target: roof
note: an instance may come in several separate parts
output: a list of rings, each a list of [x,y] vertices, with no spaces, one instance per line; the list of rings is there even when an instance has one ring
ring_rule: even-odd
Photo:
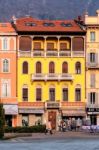
[[[15,33],[15,29],[13,28],[11,23],[0,23],[0,33]]]
[[[16,31],[20,32],[24,31],[25,32],[86,32],[81,28],[82,27],[78,25],[76,21],[72,20],[40,20],[30,17],[26,17],[22,18],[16,19],[16,21],[15,25]]]

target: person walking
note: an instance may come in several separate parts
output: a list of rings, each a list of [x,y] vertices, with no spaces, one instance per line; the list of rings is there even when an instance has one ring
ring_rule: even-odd
[[[52,134],[53,134],[52,129],[51,121],[50,120],[46,123],[46,127],[45,134],[49,133]]]

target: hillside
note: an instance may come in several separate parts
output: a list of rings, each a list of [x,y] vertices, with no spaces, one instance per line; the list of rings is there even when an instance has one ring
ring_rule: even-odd
[[[10,20],[13,15],[17,16],[15,17],[20,17],[26,15],[30,15],[37,18],[44,19],[71,19],[77,17],[79,15],[84,14],[85,10],[88,10],[89,14],[91,15],[95,14],[96,9],[98,9],[99,7],[99,0],[0,0],[0,20],[2,21],[6,21]]]

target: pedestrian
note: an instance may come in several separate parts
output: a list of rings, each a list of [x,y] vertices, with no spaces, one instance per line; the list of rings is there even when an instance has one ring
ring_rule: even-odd
[[[53,134],[52,129],[51,121],[50,120],[46,123],[46,127],[45,134],[48,133]]]
[[[66,130],[66,122],[64,120],[63,125],[63,132],[67,131]]]

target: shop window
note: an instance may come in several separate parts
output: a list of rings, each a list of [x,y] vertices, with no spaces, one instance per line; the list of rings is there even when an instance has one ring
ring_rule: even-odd
[[[22,115],[22,126],[24,127],[29,126],[29,116],[27,115]]]

